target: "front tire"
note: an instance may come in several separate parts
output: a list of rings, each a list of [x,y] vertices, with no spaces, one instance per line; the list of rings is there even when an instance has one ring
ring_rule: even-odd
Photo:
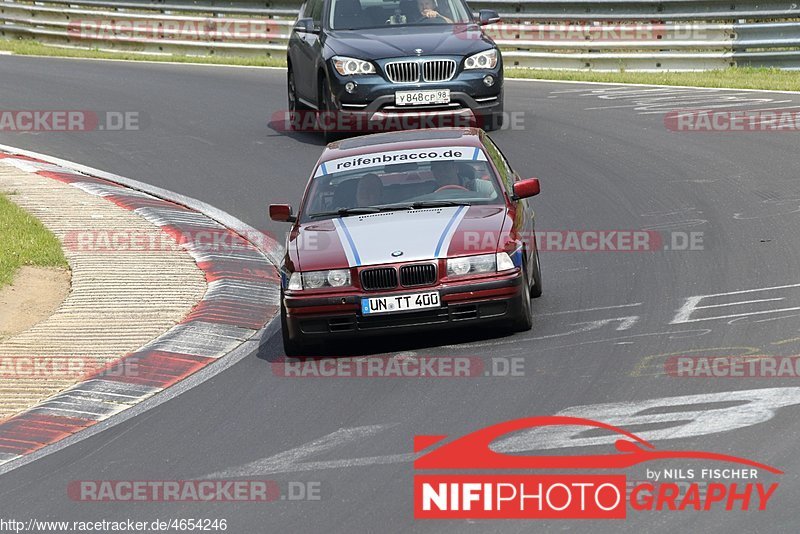
[[[288,357],[297,357],[301,356],[304,348],[302,343],[295,339],[292,339],[289,332],[285,306],[281,301],[281,323],[282,337],[285,355]]]
[[[535,298],[539,298],[542,294],[542,278],[538,250],[538,246],[535,251],[534,258],[534,267],[532,273],[531,297]]]
[[[323,75],[320,80],[319,87],[318,106],[319,104],[318,125],[319,129],[322,133],[326,144],[337,140],[342,136],[336,131],[335,126],[338,122],[336,119],[336,110],[329,83]]]
[[[512,327],[514,331],[518,332],[531,331],[533,324],[531,302],[531,289],[527,277],[527,272],[523,270],[522,285],[522,293],[518,307],[512,321]]]
[[[295,78],[291,65],[287,71],[287,84],[288,106],[288,110],[291,112],[305,111],[309,109],[306,105],[302,104],[297,95],[297,90]]]

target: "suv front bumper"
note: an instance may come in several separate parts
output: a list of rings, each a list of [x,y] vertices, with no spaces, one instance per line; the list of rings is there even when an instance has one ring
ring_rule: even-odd
[[[334,104],[338,112],[345,116],[350,116],[361,120],[378,121],[392,117],[423,116],[447,116],[478,117],[503,111],[503,75],[501,62],[493,69],[458,70],[452,79],[442,82],[394,83],[387,80],[383,73],[383,64],[394,59],[377,62],[379,72],[373,75],[341,76],[333,69],[329,69],[329,80]],[[395,93],[399,91],[426,90],[450,89],[450,104],[411,105],[399,106],[395,104]],[[484,82],[485,76],[492,76],[494,82],[492,86],[487,86]],[[349,81],[355,83],[355,88],[349,93],[345,87]]]

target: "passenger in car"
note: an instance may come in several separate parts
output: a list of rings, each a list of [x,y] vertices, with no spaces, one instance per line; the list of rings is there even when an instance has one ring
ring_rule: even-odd
[[[453,20],[439,13],[436,5],[435,0],[417,0],[417,6],[421,16],[420,22],[426,19],[434,19],[438,18],[443,19],[444,22],[452,24]]]

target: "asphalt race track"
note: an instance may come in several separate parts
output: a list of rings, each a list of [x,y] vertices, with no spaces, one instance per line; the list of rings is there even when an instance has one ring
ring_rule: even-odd
[[[800,167],[797,162],[800,132],[722,133],[670,132],[663,121],[666,111],[707,104],[739,109],[770,109],[800,105],[800,95],[507,81],[506,110],[516,114],[524,129],[492,135],[518,172],[540,178],[543,193],[535,199],[537,230],[654,230],[664,237],[667,250],[628,252],[542,251],[545,294],[534,302],[534,331],[513,336],[479,332],[387,339],[341,350],[361,355],[466,356],[483,358],[487,368],[522,361],[523,376],[456,378],[286,378],[275,375],[271,362],[283,355],[279,336],[222,374],[143,415],[0,477],[0,512],[6,517],[79,521],[113,519],[227,518],[230,532],[533,532],[555,530],[606,532],[797,532],[800,491],[800,381],[796,378],[683,378],[664,375],[668,355],[800,354]],[[271,116],[285,108],[285,71],[8,57],[0,57],[0,107],[7,110],[66,109],[138,112],[143,119],[140,131],[50,132],[24,133],[0,132],[0,143],[61,157],[196,197],[282,238],[285,227],[266,220],[268,202],[298,201],[323,144],[318,136],[280,132]],[[632,511],[621,521],[414,521],[412,497],[412,445],[415,434],[459,436],[516,417],[575,413],[621,426],[668,450],[703,450],[735,455],[776,466],[785,472],[766,511]],[[288,482],[320,482],[322,499],[268,503],[74,502],[67,495],[67,484],[77,480],[177,480],[241,476]],[[505,452],[528,453],[538,448],[536,434],[500,444]],[[596,452],[565,436],[554,437],[557,454]],[[674,250],[670,239],[701,231],[700,250]],[[629,480],[644,480],[647,464],[625,470]]]

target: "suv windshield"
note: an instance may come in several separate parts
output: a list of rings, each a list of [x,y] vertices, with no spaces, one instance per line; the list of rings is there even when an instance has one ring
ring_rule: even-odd
[[[408,163],[366,167],[355,170],[317,176],[313,181],[308,194],[303,216],[304,221],[342,215],[369,213],[387,210],[421,208],[453,205],[492,204],[501,203],[500,187],[487,161],[441,160],[432,162]]]
[[[387,26],[402,26],[422,24],[464,24],[472,22],[472,17],[462,0],[332,0],[330,12],[330,29],[341,30],[372,28]]]

